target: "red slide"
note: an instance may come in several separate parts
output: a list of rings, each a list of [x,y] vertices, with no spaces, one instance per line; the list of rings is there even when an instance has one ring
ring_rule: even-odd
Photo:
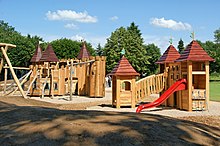
[[[163,93],[158,99],[151,103],[139,105],[137,109],[136,108],[136,113],[139,113],[144,109],[150,108],[158,106],[163,103],[166,99],[168,99],[170,95],[176,91],[183,90],[187,89],[186,88],[186,79],[181,79],[179,80],[173,84],[170,88]]]

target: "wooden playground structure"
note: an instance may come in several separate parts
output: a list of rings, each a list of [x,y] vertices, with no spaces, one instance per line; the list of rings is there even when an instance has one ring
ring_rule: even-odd
[[[193,40],[187,47],[183,53],[179,54],[175,47],[171,44],[160,58],[156,63],[159,64],[160,74],[148,76],[135,82],[136,76],[140,75],[133,69],[133,68],[124,55],[115,67],[110,74],[113,78],[112,95],[112,105],[119,109],[122,106],[130,106],[133,108],[139,103],[148,97],[152,94],[156,94],[160,93],[160,95],[167,94],[165,98],[160,100],[161,103],[155,103],[156,106],[162,104],[165,106],[173,107],[189,111],[196,110],[207,110],[209,103],[209,61],[214,61],[214,59],[210,57],[198,43],[197,41]],[[184,79],[188,82],[175,85],[180,79]],[[170,89],[171,87],[176,89],[180,85],[185,85],[181,87],[181,91]],[[146,106],[143,108],[147,108],[151,106]],[[184,86],[184,90],[182,89]]]
[[[79,95],[93,97],[105,97],[105,56],[95,56],[97,57],[90,56],[88,51],[87,51],[85,43],[83,42],[80,52],[76,59],[70,59],[66,60],[64,59],[59,60],[56,56],[50,43],[43,53],[39,45],[36,48],[36,50],[31,60],[31,64],[29,68],[16,67],[12,67],[12,66],[6,52],[9,47],[17,47],[14,45],[1,43],[0,46],[5,59],[7,63],[3,68],[3,57],[1,60],[0,69],[5,68],[5,73],[3,89],[3,96],[11,95],[15,93],[19,89],[21,95],[25,98],[33,96],[39,96],[43,98],[44,96],[48,96],[52,98],[56,95],[70,95],[70,100],[72,100],[73,95]],[[21,69],[30,70],[24,76],[18,79],[13,69]],[[7,71],[9,67],[13,77],[14,82],[7,84]],[[25,92],[22,86],[25,83],[29,83]]]
[[[122,106],[129,106],[133,108],[139,103],[148,97],[152,94],[160,94],[159,100],[155,101],[151,105],[145,104],[139,108],[139,113],[142,109],[162,105],[190,111],[195,110],[207,110],[209,103],[209,62],[214,61],[194,39],[187,47],[182,54],[179,54],[175,47],[171,44],[156,63],[159,64],[160,73],[156,75],[152,75],[139,80],[137,80],[138,74],[134,69],[124,55],[109,75],[112,75],[112,105],[119,109]],[[18,89],[24,98],[31,96],[41,96],[39,97],[49,96],[52,98],[56,95],[70,95],[70,100],[72,100],[72,94],[94,97],[105,97],[105,56],[90,56],[84,42],[77,59],[59,60],[56,56],[50,44],[43,53],[39,45],[36,48],[36,50],[31,60],[31,64],[29,68],[13,67],[12,66],[6,52],[8,48],[14,48],[16,45],[0,43],[1,51],[7,63],[3,68],[3,58],[1,59],[0,66],[0,72],[4,67],[5,71],[5,78],[3,86],[3,96],[14,94]],[[22,69],[29,70],[24,76],[18,79],[13,69]],[[7,85],[7,71],[9,67],[14,80],[11,84]],[[28,85],[25,92],[22,86],[28,81]],[[8,92],[7,89],[13,89]]]

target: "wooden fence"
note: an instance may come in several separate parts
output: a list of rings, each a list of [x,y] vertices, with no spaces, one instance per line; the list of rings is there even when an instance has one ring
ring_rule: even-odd
[[[152,94],[155,94],[161,92],[164,88],[166,79],[165,81],[165,78],[164,73],[162,73],[160,74],[148,76],[144,78],[137,81],[136,82],[136,102],[139,101],[143,100],[144,98],[148,97]]]

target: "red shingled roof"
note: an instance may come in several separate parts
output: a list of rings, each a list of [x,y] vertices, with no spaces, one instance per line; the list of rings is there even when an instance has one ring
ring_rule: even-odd
[[[115,67],[111,72],[109,75],[117,75],[121,76],[130,75],[136,75],[134,76],[139,75],[140,75],[140,74],[136,72],[127,59],[123,56],[116,66]]]
[[[59,60],[56,55],[51,45],[49,44],[45,51],[42,53],[42,58],[41,56],[40,62],[59,62]]]
[[[180,54],[179,53],[173,45],[170,45],[160,58],[156,63],[158,64],[171,63],[175,61],[176,59],[180,57]]]
[[[199,45],[197,41],[193,40],[187,47],[181,55],[176,61],[184,61],[188,60],[193,61],[214,61],[214,59],[207,54],[205,50],[204,52],[204,49]]]
[[[88,51],[86,47],[85,42],[83,42],[82,46],[79,53],[77,57],[77,59],[88,58],[90,57],[90,53]]]
[[[32,57],[30,62],[39,62],[42,56],[42,49],[41,49],[39,44],[38,44],[35,51],[34,55]]]

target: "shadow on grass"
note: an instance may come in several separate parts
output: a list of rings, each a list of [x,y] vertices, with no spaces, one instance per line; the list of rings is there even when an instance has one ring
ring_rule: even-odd
[[[0,102],[0,145],[52,145],[100,145],[98,146],[107,145],[123,145],[127,146],[132,145],[204,145],[219,145],[219,133],[220,129],[201,124],[158,115],[114,112],[91,111],[75,110],[61,110],[52,108],[24,106],[17,106],[13,104],[9,104],[4,102]]]

